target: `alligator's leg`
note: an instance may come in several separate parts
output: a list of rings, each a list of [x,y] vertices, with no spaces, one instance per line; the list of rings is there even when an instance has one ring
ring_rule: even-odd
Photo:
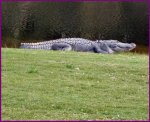
[[[112,51],[106,44],[102,44],[99,48],[99,46],[94,46],[94,49],[93,49],[95,53],[98,53],[109,54],[113,53],[113,49]]]
[[[94,46],[93,49],[94,52],[97,53],[107,54],[109,53],[103,50],[97,46]]]
[[[112,54],[110,53],[114,53],[114,51],[110,48],[109,48],[107,44],[103,43],[100,47],[100,49],[106,51],[106,52]]]
[[[52,45],[51,50],[57,50],[68,51],[72,50],[72,49],[71,45],[70,45],[66,43],[56,43]]]

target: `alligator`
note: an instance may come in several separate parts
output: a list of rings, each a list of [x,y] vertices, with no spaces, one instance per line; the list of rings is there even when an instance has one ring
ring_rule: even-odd
[[[102,40],[92,41],[87,39],[79,38],[62,38],[60,39],[59,39],[47,41],[35,43],[21,43],[21,44],[20,48],[31,49],[51,50],[71,51],[72,49],[72,51],[89,52],[100,53],[105,54],[109,54],[117,52],[128,51],[129,51],[135,48],[136,46],[136,44],[132,43],[123,43],[116,40]]]

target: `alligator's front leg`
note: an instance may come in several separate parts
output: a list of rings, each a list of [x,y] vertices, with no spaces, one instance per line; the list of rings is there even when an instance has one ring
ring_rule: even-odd
[[[109,54],[115,53],[105,44],[101,45],[100,47],[98,46],[94,46],[94,52],[96,53]]]
[[[94,52],[97,53],[107,54],[109,53],[101,49],[97,46],[94,46],[93,49]]]
[[[68,51],[72,50],[72,49],[71,45],[70,45],[66,43],[56,43],[51,46],[51,50],[55,50]]]
[[[110,48],[109,47],[106,43],[101,43],[100,48],[100,49],[105,51],[109,53],[110,54],[114,53],[114,51]]]

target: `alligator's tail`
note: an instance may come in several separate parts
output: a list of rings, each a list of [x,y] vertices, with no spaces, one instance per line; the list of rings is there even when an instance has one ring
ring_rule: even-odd
[[[31,49],[38,49],[42,46],[40,44],[36,43],[21,43],[20,48]]]
[[[39,49],[50,50],[51,48],[51,44],[37,43],[21,43],[20,48],[29,49]]]
[[[32,48],[32,44],[30,43],[21,43],[20,48],[23,48],[28,49]]]

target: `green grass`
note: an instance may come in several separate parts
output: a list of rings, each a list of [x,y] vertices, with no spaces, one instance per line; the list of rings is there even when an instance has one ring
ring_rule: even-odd
[[[70,52],[49,51],[35,50],[31,50],[15,49],[3,48],[2,51],[2,119],[5,120],[147,120],[148,118],[148,55],[144,54],[123,53],[119,54],[96,54],[92,53]]]

